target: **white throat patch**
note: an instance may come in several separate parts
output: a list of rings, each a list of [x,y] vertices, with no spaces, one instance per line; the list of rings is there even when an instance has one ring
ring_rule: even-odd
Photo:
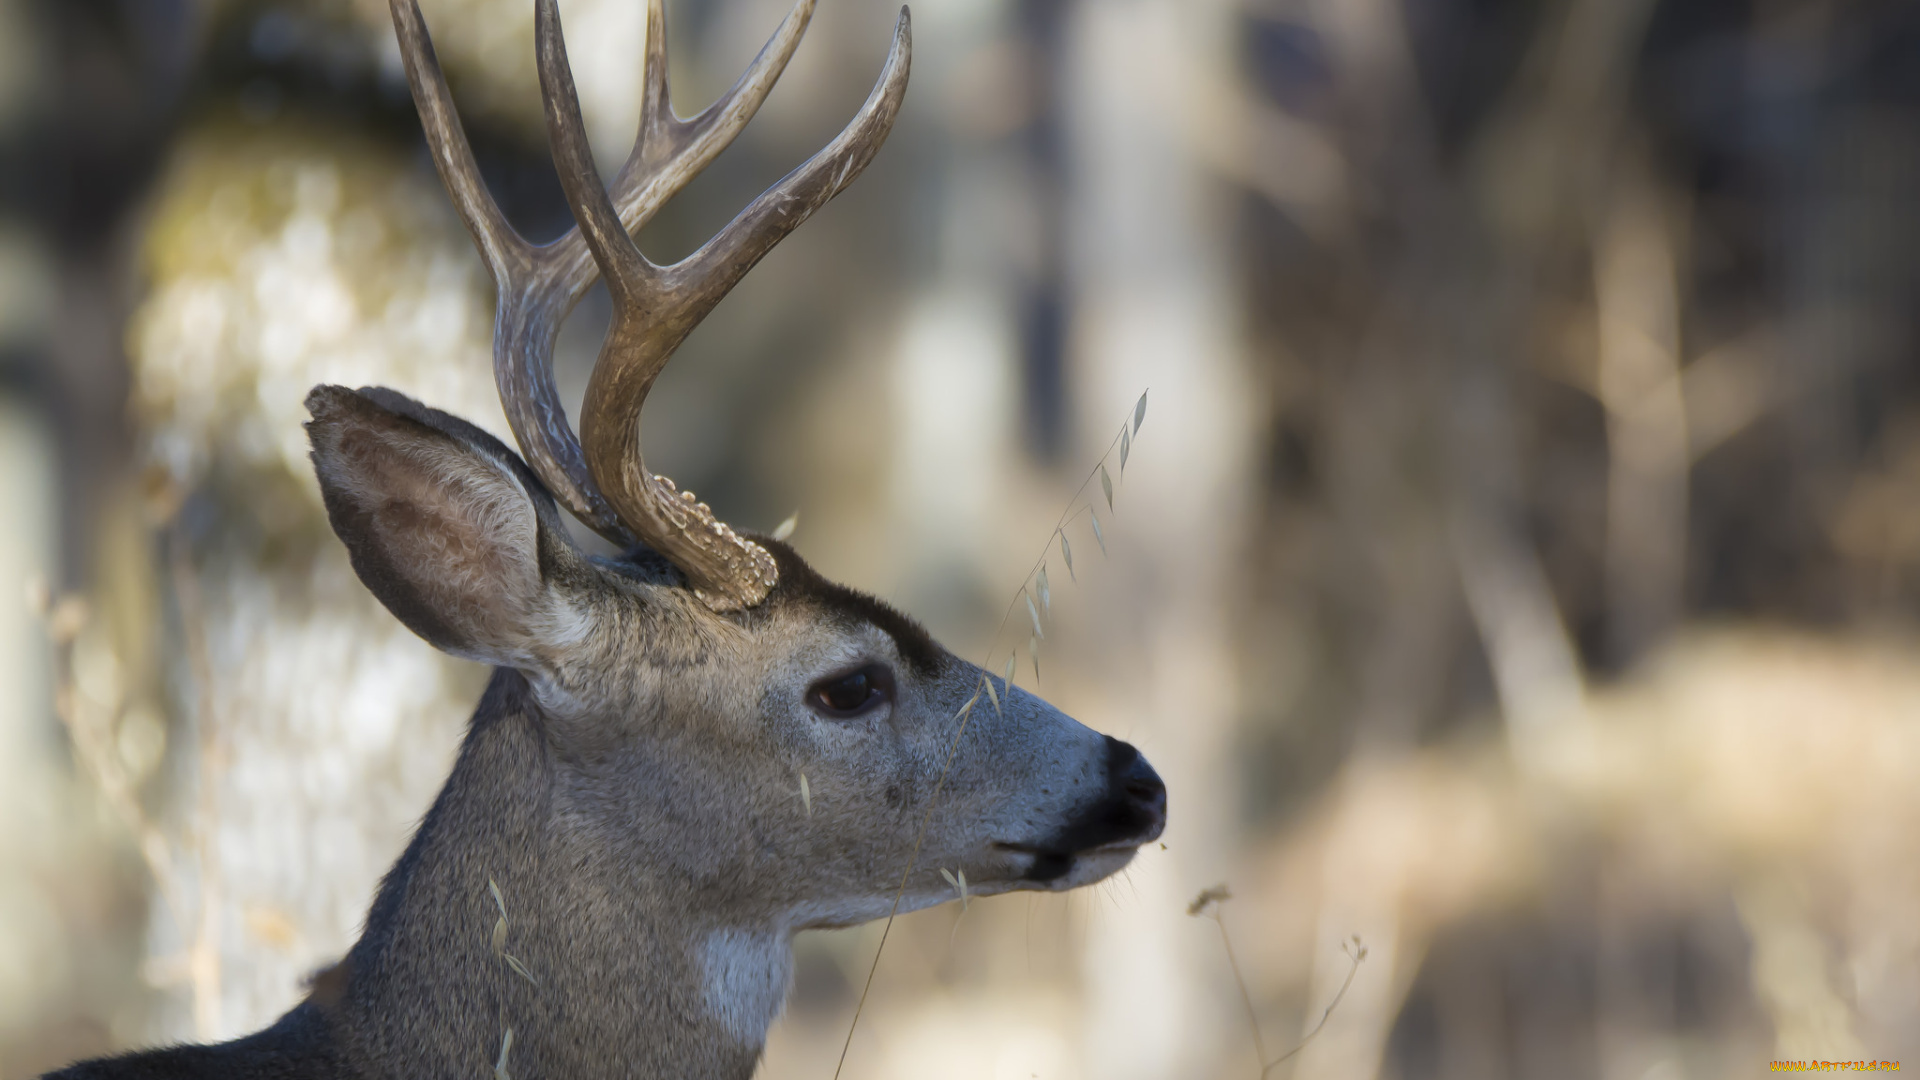
[[[792,948],[787,934],[770,929],[758,931],[723,929],[708,934],[702,950],[706,1008],[732,1036],[749,1045],[762,1045],[768,1029],[783,1010],[792,979]]]

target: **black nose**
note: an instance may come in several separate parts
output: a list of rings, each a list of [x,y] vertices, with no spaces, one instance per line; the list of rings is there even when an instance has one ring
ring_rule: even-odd
[[[1164,825],[1166,810],[1166,788],[1157,773],[1133,745],[1107,736],[1109,781],[1111,788],[1123,798],[1132,812],[1151,824],[1150,831],[1155,836]]]
[[[1115,852],[1123,848],[1136,848],[1159,838],[1166,824],[1166,791],[1162,780],[1133,745],[1105,736],[1107,787],[1092,800],[1076,808],[1055,833],[1035,845],[1002,845],[1036,856],[1025,876],[1028,880],[1044,882],[1061,878],[1073,870],[1077,856],[1098,851]]]

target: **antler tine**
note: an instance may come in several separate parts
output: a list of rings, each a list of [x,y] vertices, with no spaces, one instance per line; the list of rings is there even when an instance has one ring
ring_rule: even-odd
[[[486,189],[441,69],[416,0],[391,0],[390,6],[403,63],[435,166],[459,213],[498,280],[525,266],[531,248],[509,225]]]
[[[495,330],[496,380],[510,424],[531,465],[565,506],[590,527],[618,545],[628,546],[636,539],[598,490],[586,465],[579,442],[567,424],[549,361],[560,324],[600,272],[577,227],[545,247],[534,249],[532,270],[511,280],[497,278],[502,293]],[[690,121],[673,118],[667,94],[663,0],[649,0],[642,120],[633,150],[614,184],[613,200],[624,229],[635,232],[727,146],[757,111],[795,51],[812,15],[815,0],[799,0],[730,91]]]
[[[594,266],[579,238],[572,235],[542,249],[529,244],[511,227],[486,189],[437,58],[417,0],[389,0],[397,39],[431,156],[457,210],[488,265],[498,292],[494,341],[495,371],[504,411],[529,463],[564,504],[590,526],[620,544],[633,539],[594,487],[577,440],[567,426],[551,370],[551,349],[561,321],[594,278]],[[562,275],[557,303],[553,269],[582,264],[572,275]]]
[[[902,8],[883,70],[858,113],[832,142],[757,198],[702,248],[668,270],[676,279],[676,288],[687,290],[697,323],[772,247],[853,182],[869,164],[889,134],[903,99],[910,67],[911,31],[908,9]]]
[[[568,190],[586,237],[610,282],[624,275],[628,301],[616,304],[614,320],[589,383],[580,429],[590,473],[623,521],[682,568],[711,605],[722,608],[753,606],[775,582],[773,562],[764,550],[714,521],[706,508],[645,468],[640,445],[640,414],[650,387],[674,349],[739,279],[777,243],[862,172],[889,133],[903,98],[911,56],[910,19],[903,7],[882,74],[858,114],[829,145],[750,204],[723,231],[686,260],[663,269],[641,256],[624,230],[608,226],[612,205],[594,176],[589,155],[575,156],[574,183]],[[564,71],[555,71],[554,86],[567,85]],[[553,54],[564,68],[564,46]],[[551,9],[553,0],[540,0],[542,11]],[[549,54],[542,50],[543,78]],[[577,108],[566,116],[577,125]],[[562,154],[556,130],[556,155]]]
[[[555,0],[536,0],[535,36],[537,65],[552,155],[561,185],[579,228],[605,280],[618,310],[645,302],[649,291],[657,291],[658,269],[641,255],[623,224],[609,192],[601,184],[588,141],[567,54]]]
[[[651,187],[664,186],[668,194],[679,189],[733,140],[759,108],[796,50],[814,12],[816,0],[797,0],[790,12],[728,92],[692,118],[681,120],[672,112],[667,69],[664,0],[648,0],[643,101],[639,132],[632,153],[612,186],[614,203],[624,210]],[[634,208],[649,203],[649,213],[666,197],[657,200],[641,198]],[[643,221],[629,223],[630,233]]]

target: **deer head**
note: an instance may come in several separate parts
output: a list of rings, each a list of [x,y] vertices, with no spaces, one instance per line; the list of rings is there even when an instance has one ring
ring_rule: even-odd
[[[798,43],[814,1],[801,0],[732,91],[690,121],[675,118],[667,101],[662,0],[649,0],[644,106],[637,144],[609,190],[599,180],[586,142],[553,0],[536,0],[538,67],[555,161],[578,228],[542,247],[518,237],[484,190],[414,0],[391,2],[403,56],[436,165],[499,287],[495,353],[498,386],[524,459],[476,427],[387,390],[319,386],[308,398],[312,452],[328,514],[364,584],[404,623],[439,648],[498,668],[449,783],[375,902],[363,939],[277,1032],[325,1030],[321,1043],[347,1072],[453,1076],[491,1067],[505,1026],[516,1029],[513,1071],[523,1075],[747,1076],[785,995],[793,931],[855,923],[955,898],[941,871],[963,871],[974,893],[1073,888],[1117,872],[1164,824],[1164,788],[1139,754],[1011,686],[984,700],[985,672],[945,651],[911,620],[875,599],[823,580],[783,543],[737,533],[642,462],[639,415],[649,389],[676,345],[771,246],[852,181],[877,151],[897,113],[908,77],[909,25],[903,9],[880,81],[849,127],[683,262],[659,267],[638,251],[631,234],[717,154],[751,117]],[[590,382],[577,440],[557,400],[550,358],[559,324],[598,274],[607,280],[616,314]],[[589,557],[568,537],[560,506],[626,551],[618,558]]]

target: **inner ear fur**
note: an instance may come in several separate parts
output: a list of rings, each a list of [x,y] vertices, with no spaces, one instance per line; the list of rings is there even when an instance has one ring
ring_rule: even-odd
[[[497,439],[469,423],[387,389],[321,385],[305,401],[312,418],[306,426],[325,507],[361,581],[398,619],[426,640],[449,653],[520,668],[533,664],[542,630],[564,620],[566,600],[551,584],[561,563],[579,563],[550,496],[521,461]]]

